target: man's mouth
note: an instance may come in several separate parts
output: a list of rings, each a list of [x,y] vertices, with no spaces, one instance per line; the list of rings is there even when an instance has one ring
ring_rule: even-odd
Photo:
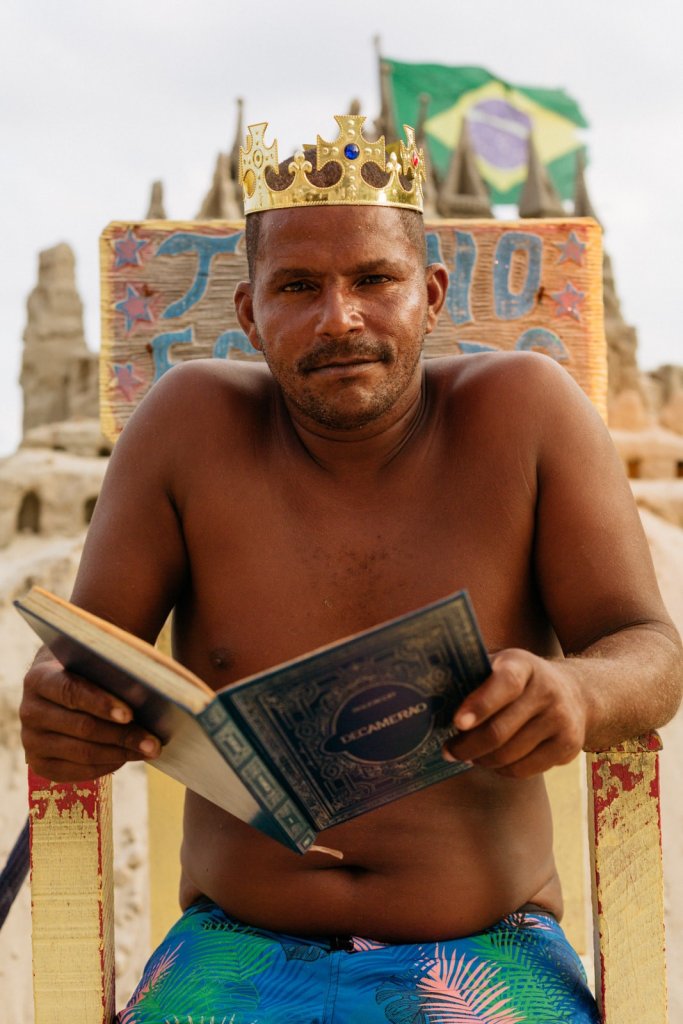
[[[360,351],[339,351],[339,346],[335,345],[334,349],[330,346],[309,354],[301,359],[299,363],[299,370],[305,374],[319,372],[342,372],[386,362],[389,357],[382,346],[375,345],[367,347]]]
[[[322,363],[313,367],[306,371],[307,375],[330,376],[341,376],[358,373],[364,373],[384,360],[365,358],[353,359],[335,360]]]
[[[350,367],[374,363],[380,361],[377,357],[371,357],[366,356],[362,357],[352,357],[343,359],[339,358],[325,361],[315,365],[312,369],[315,370],[342,367]]]

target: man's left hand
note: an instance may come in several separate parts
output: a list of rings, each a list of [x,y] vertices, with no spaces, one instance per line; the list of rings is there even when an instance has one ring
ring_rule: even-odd
[[[444,756],[470,762],[508,777],[525,778],[540,773],[553,766],[570,762],[582,749],[585,743],[587,708],[576,673],[567,670],[563,660],[549,661],[520,649],[506,649],[492,658],[492,674],[463,702],[453,718],[458,734],[444,745]]]

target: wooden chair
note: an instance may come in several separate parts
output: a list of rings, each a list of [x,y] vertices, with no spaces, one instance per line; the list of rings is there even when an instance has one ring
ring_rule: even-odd
[[[441,221],[426,225],[429,254],[449,267],[450,287],[440,325],[427,339],[425,356],[465,353],[491,348],[540,350],[565,365],[605,416],[606,412],[606,355],[602,311],[602,252],[599,226],[589,218],[533,221]],[[203,356],[245,359],[258,358],[236,322],[230,301],[235,284],[246,276],[241,223],[148,221],[110,224],[101,239],[103,336],[100,410],[104,431],[114,440],[137,402],[159,377],[181,359]],[[663,1024],[667,1021],[658,760],[660,739],[654,735],[588,756],[589,841],[592,867],[596,989],[605,1024]],[[33,942],[36,1024],[109,1024],[114,1012],[111,780],[56,785],[32,775],[29,780],[32,839]],[[548,774],[556,829],[556,852],[568,910],[564,925],[577,950],[585,952],[580,760]],[[158,797],[150,802],[151,843],[161,826],[172,831],[152,854],[156,875],[163,872],[163,850],[177,845],[180,812],[170,813],[168,800],[178,807],[180,787],[151,771]],[[174,891],[163,902],[153,896],[152,942],[156,942],[177,914]]]

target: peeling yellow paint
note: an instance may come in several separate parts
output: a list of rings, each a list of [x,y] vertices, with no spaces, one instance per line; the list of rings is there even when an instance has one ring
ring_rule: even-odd
[[[588,756],[589,792],[595,800],[595,815],[591,814],[592,859],[595,878],[593,895],[596,950],[596,987],[601,999],[604,1024],[664,1024],[668,1021],[665,958],[663,883],[658,788],[658,752],[643,750],[639,752],[611,752]]]
[[[35,1024],[110,1024],[114,1010],[113,971],[113,908],[111,814],[111,781],[108,777],[95,783],[95,818],[89,815],[83,802],[79,802],[60,811],[58,805],[66,790],[57,784],[54,789],[37,788],[33,791],[31,859]],[[92,801],[93,789],[78,789],[75,795]],[[35,800],[47,802],[44,815],[39,815]]]

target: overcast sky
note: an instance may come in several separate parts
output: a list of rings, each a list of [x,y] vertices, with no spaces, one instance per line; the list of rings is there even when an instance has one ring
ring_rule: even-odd
[[[82,0],[2,0],[0,7],[0,211],[5,238],[0,279],[0,456],[14,449],[20,437],[21,396],[18,386],[26,297],[36,281],[38,251],[65,240],[75,249],[88,345],[98,348],[97,236],[107,221],[143,217],[153,179],[164,181],[167,216],[191,219],[209,186],[217,153],[233,144],[236,96],[245,96],[247,122],[267,120],[284,153],[318,133],[332,137],[332,114],[344,112],[355,95],[371,118],[379,111],[378,79],[372,37],[379,33],[384,55],[402,61],[480,65],[516,84],[564,88],[578,101],[590,123],[588,184],[594,206],[606,229],[624,314],[638,329],[641,367],[683,362],[683,328],[680,320],[683,217],[679,184],[683,167],[683,15],[680,0],[575,0],[560,5],[549,0],[432,0],[425,3],[304,0],[118,0],[111,4]]]

